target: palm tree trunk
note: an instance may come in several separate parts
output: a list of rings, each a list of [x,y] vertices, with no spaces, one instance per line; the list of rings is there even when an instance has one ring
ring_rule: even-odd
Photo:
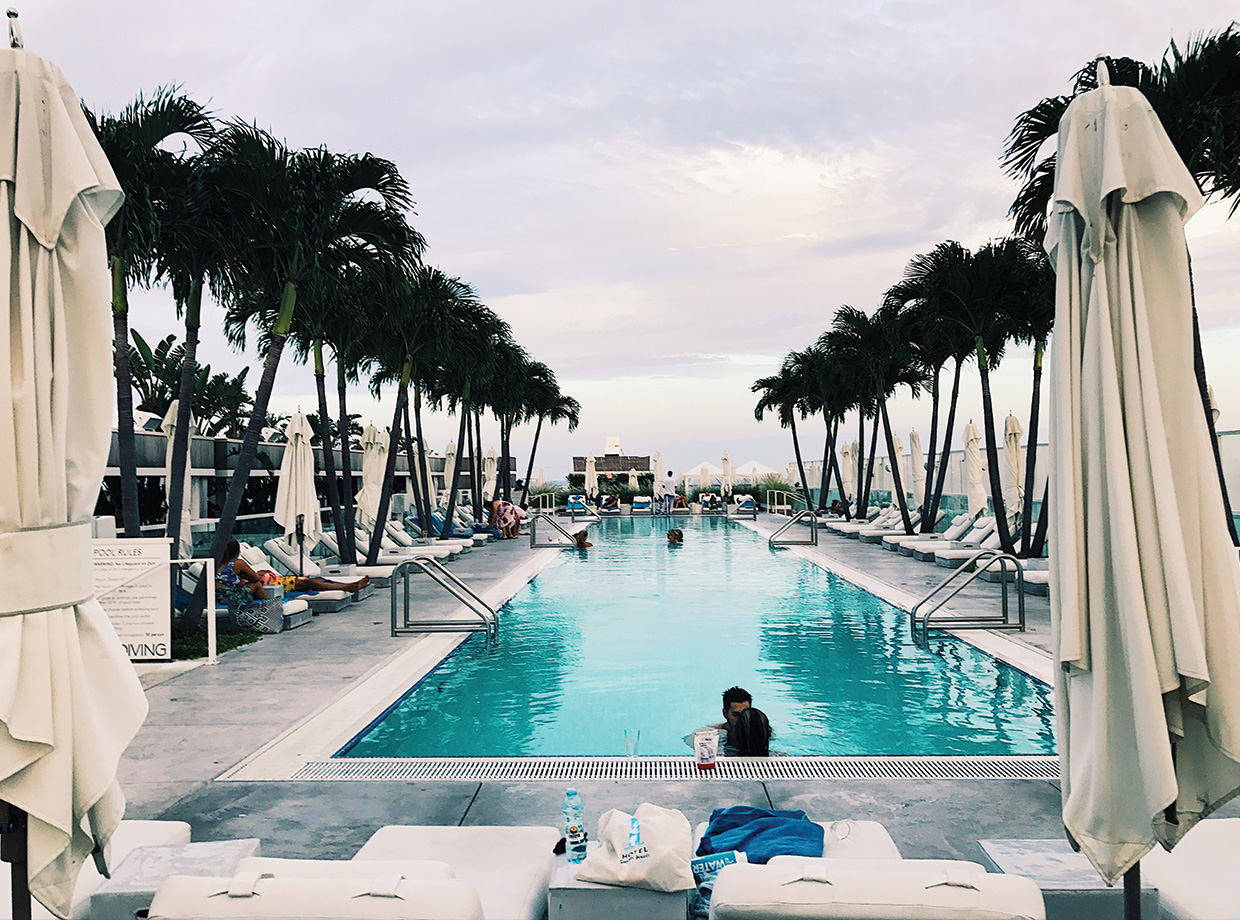
[[[812,505],[810,501],[803,462],[795,422],[795,409],[790,412],[790,426],[798,470],[800,474],[800,482],[807,509],[812,509]]]
[[[845,498],[844,493],[844,481],[840,470],[836,451],[832,450],[830,459],[836,480],[839,484],[841,494],[840,499],[843,506],[846,521],[852,521],[852,516],[849,509],[849,504]],[[839,429],[842,423],[842,420],[837,420],[835,428],[837,443]]]
[[[402,421],[404,436],[404,445],[408,470],[408,481],[414,500],[414,506],[419,523],[419,529],[423,535],[430,535],[431,531],[425,522],[429,520],[427,516],[419,479],[416,473],[416,456],[413,445],[412,426],[408,404],[406,400]]]
[[[340,492],[337,481],[333,439],[331,435],[331,424],[325,386],[325,369],[321,339],[315,339],[314,344],[315,378],[318,403],[319,433],[323,455],[327,497],[329,502],[337,545],[343,549],[346,545],[346,536],[341,507]],[[341,360],[337,354],[337,361]]]
[[[451,534],[453,517],[456,509],[456,501],[460,467],[468,418],[468,401],[470,397],[471,381],[467,376],[465,382],[461,400],[458,410],[460,417],[457,443],[459,447],[454,457],[454,465],[451,471],[445,470],[445,478],[449,477],[449,498],[445,514],[445,523],[444,533],[440,535],[446,539]]]
[[[1048,525],[1049,515],[1048,511],[1049,503],[1048,499],[1049,485],[1049,480],[1044,489],[1037,527],[1030,553],[1030,558],[1040,558],[1043,554]]]
[[[937,481],[930,509],[931,518],[937,518],[945,483],[950,456],[955,417],[958,401],[962,364],[961,360],[957,358],[954,374],[953,386],[949,406],[949,410],[944,431]]]
[[[117,388],[118,421],[117,426],[118,457],[121,485],[121,512],[125,537],[141,537],[141,523],[137,487],[136,454],[133,420],[133,399],[129,355],[128,303],[124,269],[120,257],[114,257],[111,263],[113,288],[112,297],[114,328],[114,366]]]
[[[874,465],[876,454],[877,442],[877,438],[879,431],[879,419],[876,417],[873,421],[871,428],[871,439],[868,462],[865,479],[865,484],[864,506],[868,508],[871,487],[872,487]]]
[[[523,489],[520,501],[521,508],[528,508],[528,497],[534,462],[537,447],[543,421],[543,415],[539,414],[534,435]]]
[[[476,521],[481,522],[488,518],[483,507],[482,489],[484,484],[482,480],[483,468],[481,429],[481,408],[474,411],[474,441],[473,446],[476,453],[472,458],[473,464],[472,479],[475,495],[475,509]]]
[[[858,439],[857,443],[858,455],[856,459],[857,470],[856,499],[853,505],[857,517],[863,519],[867,516],[867,509],[862,504],[864,476],[864,458],[865,454],[864,437],[864,411],[858,407]]]
[[[182,525],[181,514],[184,501],[185,475],[188,463],[190,442],[189,430],[195,381],[197,374],[196,351],[198,345],[202,291],[202,279],[197,279],[192,283],[186,306],[185,327],[186,331],[178,393],[178,409],[172,446],[171,480],[168,485],[168,511],[165,535],[171,539],[170,553],[173,560],[179,557],[179,537]]]
[[[933,532],[934,524],[937,514],[930,512],[935,474],[940,395],[940,367],[935,368],[932,384],[932,417],[928,448],[928,464],[924,490],[920,506],[922,517],[920,528],[921,533],[926,534]]]
[[[337,354],[337,377],[339,420],[338,427],[341,439],[342,493],[342,518],[346,542],[340,544],[343,556],[341,562],[354,565],[357,558],[355,524],[355,493],[353,485],[350,428],[350,422],[347,410],[346,394],[347,384],[345,365]]]
[[[914,531],[905,496],[899,468],[899,458],[896,453],[894,441],[887,412],[885,400],[880,400],[879,405],[891,466],[893,492],[897,499],[905,532],[908,535],[912,535]]]
[[[511,479],[509,471],[510,444],[513,421],[511,416],[505,415],[501,422],[501,447],[500,474],[503,484],[502,492],[505,500],[511,502]]]
[[[1016,553],[1008,524],[1006,510],[1002,495],[1002,486],[992,402],[988,364],[983,341],[979,335],[976,344],[983,400],[983,417],[992,501],[1001,548],[1006,553]]]
[[[387,521],[398,450],[389,448],[386,458],[385,470],[375,522],[366,559],[366,566],[376,566],[381,549],[383,536]],[[403,367],[397,401],[389,434],[389,446],[398,444],[401,430],[401,418],[407,399],[407,390],[411,367],[411,361],[407,358]]]
[[[1026,459],[1024,494],[1024,505],[1022,511],[1021,556],[1028,556],[1032,542],[1032,513],[1037,453],[1037,440],[1040,411],[1040,391],[1045,343],[1045,339],[1038,339],[1035,344],[1032,393]]]
[[[831,473],[830,460],[834,434],[830,419],[826,417],[824,412],[824,421],[826,425],[826,433],[822,466],[822,473],[820,479],[820,496],[817,509],[820,513],[825,511],[827,496],[829,490]]]
[[[249,475],[256,457],[262,429],[265,425],[268,406],[282,352],[290,327],[296,300],[296,285],[289,280],[284,289],[279,316],[272,330],[260,382],[255,395],[252,412],[242,442],[220,515],[210,553],[216,560],[220,559],[229,540],[241,505]],[[183,629],[190,632],[198,627],[206,600],[206,578],[200,579],[192,601],[186,612]]]
[[[432,536],[436,533],[433,517],[435,502],[435,496],[429,480],[429,473],[421,413],[421,397],[420,388],[416,383],[413,387],[413,414],[417,443],[417,474],[422,485],[424,498],[427,506],[427,530]]]
[[[471,507],[475,523],[479,522],[478,507],[478,500],[476,496],[476,477],[474,472],[475,462],[475,451],[473,427],[473,412],[468,412],[466,416],[466,423],[464,427],[468,444],[468,467],[470,478],[470,491]],[[462,444],[462,453],[466,450]]]

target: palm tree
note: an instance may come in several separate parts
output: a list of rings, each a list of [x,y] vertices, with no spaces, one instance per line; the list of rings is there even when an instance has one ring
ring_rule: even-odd
[[[416,261],[424,246],[423,238],[405,223],[404,212],[411,204],[408,187],[392,163],[370,155],[336,155],[322,148],[291,153],[269,134],[254,127],[235,122],[211,149],[210,155],[219,158],[217,195],[236,213],[252,239],[243,259],[231,267],[222,287],[229,307],[224,330],[234,345],[244,345],[246,328],[252,321],[261,328],[266,355],[254,405],[219,518],[211,555],[219,558],[231,534],[254,460],[284,344],[291,329],[300,284],[312,291],[325,278],[352,266],[367,269],[377,265],[388,266],[394,276]],[[187,621],[193,626],[201,609],[197,593]],[[369,191],[380,197],[378,202],[359,197]]]
[[[751,392],[762,394],[755,408],[755,418],[760,422],[767,411],[775,410],[781,427],[790,428],[804,501],[807,508],[811,507],[806,477],[796,426],[796,415],[799,411],[803,418],[808,414],[805,410],[806,384],[803,373],[806,363],[795,351],[785,357],[777,374],[759,379],[751,385]]]
[[[548,421],[553,425],[567,421],[569,433],[574,431],[580,422],[580,403],[575,399],[560,392],[554,373],[547,368],[549,378],[543,382],[544,388],[531,403],[537,422],[531,448],[520,504],[523,508],[527,506],[530,484],[540,435],[544,420]]]
[[[140,537],[131,380],[129,365],[128,289],[131,284],[148,282],[155,267],[159,216],[156,204],[159,182],[177,156],[160,146],[176,135],[186,135],[204,143],[214,131],[210,116],[202,106],[179,93],[176,87],[158,88],[150,98],[140,96],[117,116],[85,112],[125,194],[125,203],[105,228],[113,281],[114,361],[117,384],[118,429],[117,434],[122,500],[122,514],[126,537]]]

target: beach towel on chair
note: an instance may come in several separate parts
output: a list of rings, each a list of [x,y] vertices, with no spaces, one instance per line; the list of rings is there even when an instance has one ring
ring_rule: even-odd
[[[772,857],[778,855],[793,855],[821,857],[824,851],[824,831],[822,826],[809,820],[803,810],[772,810],[748,806],[734,806],[714,811],[697,850],[697,855],[701,856],[732,850],[744,852],[750,863],[764,864]]]

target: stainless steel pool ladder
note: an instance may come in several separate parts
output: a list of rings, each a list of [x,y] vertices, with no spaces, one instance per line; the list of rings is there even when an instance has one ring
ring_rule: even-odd
[[[567,548],[575,545],[574,535],[561,526],[550,513],[539,511],[532,515],[530,523],[530,548]],[[537,535],[539,522],[547,522],[566,539],[562,539],[554,536],[548,540],[539,541]]]
[[[920,600],[910,611],[910,627],[913,640],[924,642],[930,629],[1016,629],[1024,632],[1026,623],[1023,565],[1017,557],[996,549],[983,549],[969,557],[966,562]],[[932,615],[984,572],[997,565],[999,566],[1002,591],[1002,609],[1000,614],[944,618],[932,626],[930,620]],[[1008,596],[1009,564],[1014,569],[1017,598],[1018,616],[1016,622],[1010,621]],[[938,597],[948,586],[953,586],[947,595]]]
[[[733,502],[728,502],[725,507],[725,515],[728,520],[746,518],[757,521],[757,508],[756,501],[750,508],[742,509]]]
[[[771,547],[798,545],[818,545],[818,518],[814,511],[806,509],[796,513],[769,538],[768,542]],[[807,518],[809,522],[809,538],[794,538],[783,534]]]
[[[587,506],[580,508],[571,506],[565,509],[572,522],[575,523],[578,516],[585,518],[591,518],[597,521],[601,521],[602,517],[597,511]]]
[[[472,589],[432,557],[418,557],[401,563],[393,572],[390,593],[391,629],[393,637],[427,632],[462,632],[485,631],[488,642],[495,637],[498,627],[498,612],[488,604]],[[458,600],[470,612],[477,616],[478,620],[438,619],[422,619],[410,622],[410,603],[409,576],[420,571]],[[397,578],[403,588],[403,616],[398,615]]]

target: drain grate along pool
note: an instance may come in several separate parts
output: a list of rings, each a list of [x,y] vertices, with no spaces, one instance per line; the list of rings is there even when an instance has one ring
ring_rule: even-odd
[[[994,779],[1055,781],[1059,779],[1058,757],[1028,755],[1020,756],[818,757],[722,758],[714,771],[699,771],[691,757],[404,758],[339,758],[305,762],[292,779],[315,781],[411,781],[462,780],[485,781],[649,780],[656,781],[877,779],[910,780]]]

